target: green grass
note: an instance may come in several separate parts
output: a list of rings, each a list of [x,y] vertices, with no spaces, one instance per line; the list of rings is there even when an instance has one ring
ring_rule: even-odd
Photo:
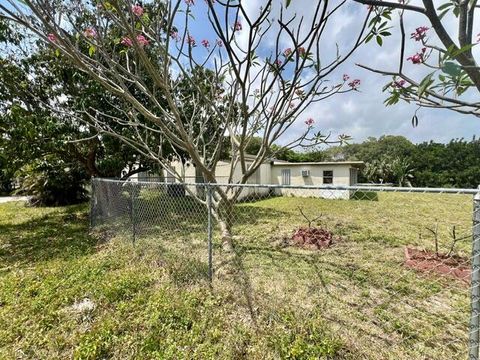
[[[149,194],[144,194],[137,201],[138,237],[135,246],[127,234],[131,227],[126,218],[99,228],[95,234],[89,236],[87,206],[33,209],[16,202],[0,205],[0,358],[62,358],[95,359],[113,358],[166,359],[192,358],[203,359],[319,359],[458,359],[466,357],[468,327],[469,289],[460,282],[430,274],[420,274],[403,267],[403,246],[411,245],[433,249],[433,242],[426,229],[438,219],[441,247],[447,249],[451,226],[455,225],[459,234],[468,233],[471,220],[471,197],[457,195],[381,194],[373,201],[354,201],[280,197],[237,205],[236,212],[235,238],[238,245],[236,258],[222,253],[217,233],[214,252],[215,277],[211,287],[207,281],[205,211],[187,198],[160,202]],[[319,224],[343,238],[329,249],[315,252],[284,246],[282,239],[306,223],[299,213],[298,206],[313,217],[322,214]],[[95,304],[94,308],[78,310],[75,305],[87,298]],[[458,253],[467,256],[470,250],[468,240],[458,245]]]

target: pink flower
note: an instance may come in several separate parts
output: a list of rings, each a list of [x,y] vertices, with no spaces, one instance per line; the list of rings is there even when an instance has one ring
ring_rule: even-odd
[[[424,60],[425,51],[426,53],[426,48],[422,48],[422,51],[419,53],[417,53],[407,58],[407,60],[413,61],[411,62],[414,64],[418,64],[423,63],[425,59]]]
[[[171,31],[170,36],[173,40],[178,41],[176,42],[180,41],[180,37],[178,33],[179,32],[173,31]]]
[[[196,42],[193,36],[189,35],[188,35],[186,39],[186,41],[190,46],[194,47],[196,46]]]
[[[137,35],[136,39],[137,41],[140,45],[141,46],[147,46],[149,45],[149,41],[145,36],[140,34],[141,35]]]
[[[313,118],[308,118],[305,122],[305,124],[309,127],[313,126],[313,125],[315,122]]]
[[[420,41],[424,39],[426,35],[426,33],[429,29],[429,28],[425,26],[421,26],[421,27],[416,28],[415,32],[411,33],[411,39],[413,39],[416,41]]]
[[[57,41],[57,38],[55,34],[51,33],[50,32],[47,36],[47,39],[51,42],[53,43]]]
[[[234,30],[237,31],[241,31],[242,29],[242,24],[238,21],[236,21],[234,25]]]
[[[191,6],[195,5],[195,1],[193,0],[185,0],[185,4],[189,5],[187,6]]]
[[[348,87],[349,86],[354,90],[356,90],[360,85],[361,81],[358,79],[353,80],[352,82],[348,83]]]
[[[290,48],[288,48],[284,50],[283,54],[285,57],[289,57],[292,53],[292,49]]]
[[[205,39],[201,41],[201,43],[205,48],[209,48],[210,46],[210,44],[208,40]]]
[[[133,14],[137,16],[137,17],[141,17],[143,15],[144,11],[143,7],[139,5],[134,5],[133,7],[132,5],[132,10]]]
[[[278,67],[280,67],[282,65],[282,61],[279,59],[277,59],[274,64]]]
[[[223,43],[222,40],[218,39],[216,41],[216,45],[219,47],[223,47]]]
[[[95,29],[93,28],[87,28],[86,30],[85,28],[83,35],[84,33],[84,36],[88,38],[92,38],[96,37],[97,33]]]
[[[299,46],[298,51],[300,57],[304,57],[306,53],[305,49],[304,47],[300,47]]]
[[[345,74],[343,76],[343,81],[345,82],[349,80],[350,79],[349,75]]]
[[[401,79],[399,80],[395,80],[392,84],[393,87],[398,89],[399,88],[403,88],[406,82],[405,80]]]
[[[121,41],[121,44],[125,46],[130,47],[133,45],[133,40],[128,37],[123,37]]]

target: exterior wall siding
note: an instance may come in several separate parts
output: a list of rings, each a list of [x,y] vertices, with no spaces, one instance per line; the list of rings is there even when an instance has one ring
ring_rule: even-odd
[[[350,185],[350,166],[345,164],[331,165],[296,165],[287,164],[283,165],[276,165],[271,167],[272,177],[272,183],[282,185],[282,170],[286,169],[290,169],[291,177],[290,176],[291,185],[295,185],[299,186],[306,185],[324,185],[323,180],[323,171],[333,171],[333,184],[327,184],[330,185]],[[276,194],[284,196],[317,197],[332,199],[349,199],[352,194],[347,190],[318,190],[296,189],[278,189]],[[310,170],[310,176],[302,177],[302,170]]]
[[[347,164],[315,165],[304,165],[280,164],[272,165],[269,163],[263,163],[257,171],[247,182],[249,184],[271,184],[282,185],[282,170],[290,170],[290,185],[324,185],[323,180],[323,171],[333,171],[333,184],[327,185],[352,185],[351,169],[357,169]],[[316,197],[331,199],[349,199],[352,195],[350,191],[346,190],[321,190],[299,189],[276,189],[276,194],[283,196]],[[172,164],[178,173],[184,174],[186,183],[196,183],[195,168],[193,165],[186,166],[179,162]],[[230,171],[230,162],[220,161],[217,166],[216,175],[219,183],[228,183]],[[244,188],[239,197],[239,201],[250,196],[262,196],[272,191],[267,188]],[[233,183],[238,182],[241,178],[241,168],[237,165],[234,170]],[[302,170],[309,170],[310,176],[302,176]]]

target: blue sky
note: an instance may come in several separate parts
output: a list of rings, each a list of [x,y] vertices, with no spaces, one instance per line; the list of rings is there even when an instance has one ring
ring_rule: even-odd
[[[385,134],[402,135],[414,142],[430,141],[447,142],[454,138],[472,139],[473,134],[480,135],[480,119],[473,116],[459,114],[448,110],[423,108],[418,110],[419,126],[413,129],[410,120],[418,107],[415,105],[402,102],[397,105],[388,107],[382,105],[388,93],[382,93],[382,88],[390,79],[362,69],[354,64],[360,63],[383,69],[395,70],[399,54],[399,37],[394,35],[386,40],[381,48],[373,41],[358,50],[332,77],[339,78],[345,73],[362,81],[360,91],[337,96],[318,104],[312,105],[299,120],[298,125],[284,140],[299,134],[303,129],[303,118],[313,117],[316,121],[317,129],[325,133],[339,134],[344,133],[352,136],[356,143],[371,136],[378,137]],[[340,47],[349,45],[353,41],[359,21],[366,12],[366,6],[351,3],[336,14],[329,28],[330,49],[333,51],[336,42]],[[201,14],[204,4],[199,0],[197,4],[197,20],[193,24],[193,30],[199,39],[210,35]],[[422,15],[409,15],[405,19],[406,30],[408,34],[414,31],[417,26],[429,25]],[[313,6],[312,2],[293,0],[291,5],[296,13],[308,16],[309,11]],[[419,65],[410,65],[407,72],[418,79],[425,70]],[[412,40],[407,48],[406,54],[415,53],[420,45]],[[260,6],[263,0],[249,0],[248,5],[252,11]],[[445,20],[447,28],[455,26],[453,21],[447,17]]]
[[[383,102],[387,94],[380,92],[389,79],[362,69],[354,64],[359,63],[367,64],[374,67],[386,69],[395,69],[398,60],[399,46],[398,36],[393,36],[387,39],[382,47],[377,46],[373,41],[356,52],[332,77],[338,79],[345,73],[352,77],[361,79],[362,83],[359,91],[337,96],[323,102],[311,106],[298,121],[298,125],[283,139],[285,142],[299,134],[304,128],[304,119],[310,117],[316,119],[316,128],[324,133],[345,134],[352,136],[354,142],[359,142],[371,136],[378,137],[385,134],[402,135],[414,142],[433,140],[440,142],[447,142],[453,138],[471,139],[473,135],[480,136],[480,119],[446,110],[422,108],[418,111],[419,125],[415,129],[411,125],[411,118],[418,106],[402,102],[395,106],[385,107]],[[326,48],[333,52],[337,42],[342,49],[353,41],[359,21],[366,12],[366,7],[350,2],[333,19],[329,27]],[[196,19],[192,24],[192,31],[196,36],[198,44],[203,37],[213,42],[216,37],[211,33],[204,15],[205,5],[203,0],[197,0],[195,7]],[[405,23],[407,33],[413,32],[416,27],[429,24],[421,15],[406,16]],[[307,16],[314,4],[303,0],[292,0],[291,11]],[[249,11],[255,11],[264,0],[248,0]],[[423,70],[421,66],[410,65],[408,72],[419,77]],[[412,42],[407,49],[407,54],[414,53],[419,45]],[[452,19],[445,18],[447,28],[455,29]],[[4,5],[6,0],[0,0]],[[477,59],[479,54],[476,50]]]

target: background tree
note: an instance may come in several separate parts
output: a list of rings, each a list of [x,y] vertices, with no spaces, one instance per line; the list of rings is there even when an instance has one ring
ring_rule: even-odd
[[[388,106],[395,104],[401,99],[410,102],[414,102],[423,107],[445,108],[462,113],[480,116],[480,104],[478,100],[480,89],[480,71],[474,51],[473,51],[479,40],[478,30],[475,26],[475,18],[480,9],[476,0],[449,0],[440,2],[431,0],[422,0],[419,5],[403,1],[354,0],[359,3],[368,5],[376,14],[370,23],[372,33],[369,39],[376,39],[379,45],[383,45],[383,38],[391,34],[388,24],[392,21],[392,10],[398,9],[399,31],[401,36],[399,64],[396,69],[374,69],[362,63],[360,66],[371,71],[393,77],[383,88],[391,93],[385,102]],[[421,14],[425,19],[425,24],[414,29],[405,29],[404,18],[413,14]],[[423,67],[425,71],[422,77],[415,77],[408,74],[407,63]],[[406,53],[407,41],[417,45],[414,53]],[[418,119],[415,115],[411,121],[415,127]],[[451,21],[454,26],[447,26]]]
[[[359,178],[360,182],[388,183],[399,184],[404,186],[435,187],[476,188],[480,181],[480,142],[475,136],[469,141],[462,139],[454,139],[445,144],[432,141],[414,144],[402,136],[385,135],[378,138],[371,137],[361,143],[351,143],[341,146],[334,146],[320,151],[299,153],[293,151],[288,156],[289,161],[318,161],[357,160],[364,161],[366,165]]]
[[[98,130],[122,140],[141,154],[152,159],[179,179],[182,178],[171,165],[171,159],[149,143],[150,138],[157,137],[171,147],[185,152],[207,182],[216,183],[215,168],[224,150],[224,138],[228,136],[232,167],[229,180],[233,180],[234,169],[239,167],[241,175],[238,183],[245,183],[261,164],[274,144],[291,129],[305,108],[311,104],[340,93],[357,89],[361,81],[338,76],[328,83],[328,78],[365,41],[368,15],[358,29],[352,44],[330,54],[323,49],[329,24],[345,1],[333,5],[326,1],[317,1],[313,13],[298,15],[288,11],[282,3],[269,0],[253,11],[238,0],[212,1],[195,5],[195,1],[152,1],[141,4],[119,0],[107,2],[25,0],[26,10],[16,1],[8,0],[6,5],[0,4],[1,15],[28,28],[52,48],[110,92],[131,106],[122,116],[107,116],[93,106],[85,112]],[[214,214],[220,225],[225,243],[231,244],[231,209],[241,190],[230,185],[226,188],[216,187],[213,202]],[[301,119],[305,124],[305,131],[284,147],[293,147],[330,141],[323,134],[314,131],[314,119]],[[253,162],[246,161],[245,151],[251,139],[257,135],[263,139]],[[203,83],[195,82],[197,67],[207,68],[213,76],[209,81],[208,91]],[[203,30],[213,38],[199,40],[195,36],[193,10],[196,6],[195,17],[201,18]],[[180,96],[179,87],[186,80],[195,90],[188,95]],[[106,119],[128,129],[126,133],[110,126]],[[201,129],[215,129],[207,138]],[[80,49],[85,47],[89,49],[88,55]],[[79,23],[74,19],[86,19]]]

